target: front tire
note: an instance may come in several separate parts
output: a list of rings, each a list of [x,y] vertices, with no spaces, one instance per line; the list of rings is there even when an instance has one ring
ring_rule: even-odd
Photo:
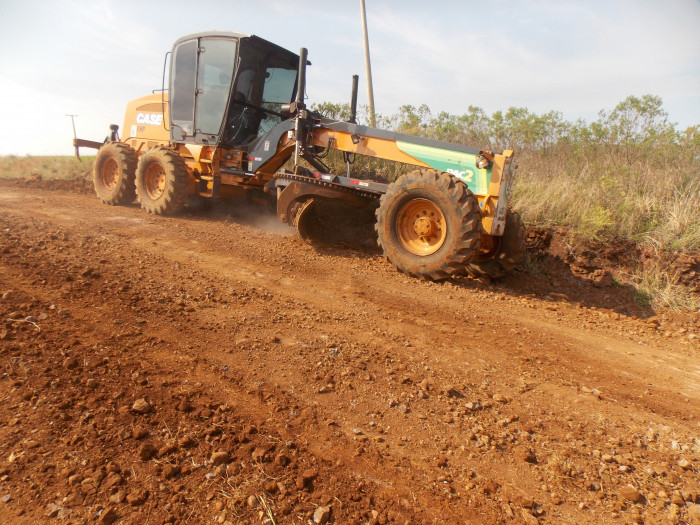
[[[136,172],[136,189],[142,208],[148,212],[159,215],[173,215],[180,211],[184,206],[187,200],[189,189],[189,174],[185,163],[178,153],[164,146],[157,146],[144,153],[139,160]]]
[[[135,197],[135,175],[137,164],[137,155],[134,149],[122,142],[107,142],[98,150],[94,164],[93,173],[93,181],[95,192],[102,202],[111,205],[122,205],[132,203]]]
[[[508,208],[506,218],[506,222],[503,236],[500,239],[500,245],[496,251],[486,260],[479,260],[478,258],[470,263],[466,269],[469,275],[476,278],[483,277],[496,278],[501,277],[512,270],[520,263],[524,256],[526,249],[527,233],[525,225],[518,213],[517,213]]]
[[[425,169],[414,171],[402,176],[393,183],[382,197],[376,213],[378,242],[387,258],[401,271],[412,276],[429,280],[440,280],[448,278],[461,271],[479,252],[481,236],[481,217],[478,201],[464,183],[447,173]]]

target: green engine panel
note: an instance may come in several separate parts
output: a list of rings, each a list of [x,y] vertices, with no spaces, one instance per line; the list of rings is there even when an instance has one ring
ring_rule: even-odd
[[[427,146],[419,145],[401,141],[396,141],[398,148],[404,152],[424,162],[436,170],[447,172],[462,180],[475,195],[483,196],[487,193],[490,176],[490,169],[480,169],[476,167],[476,155]]]

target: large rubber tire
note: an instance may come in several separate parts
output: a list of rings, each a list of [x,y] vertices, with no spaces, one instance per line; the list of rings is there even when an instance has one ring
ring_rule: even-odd
[[[136,190],[142,208],[148,212],[159,215],[173,215],[180,211],[186,203],[189,191],[189,174],[185,163],[178,153],[164,146],[157,146],[145,152],[139,160],[136,172]]]
[[[487,260],[482,261],[477,259],[471,262],[466,269],[468,274],[474,277],[485,277],[496,278],[501,277],[514,269],[522,260],[526,252],[527,234],[526,228],[519,214],[509,209],[508,208],[506,218],[506,223],[503,235],[500,240],[500,246],[496,252]]]
[[[125,143],[117,142],[107,142],[98,150],[94,164],[93,173],[93,182],[96,195],[105,203],[111,205],[120,205],[132,203],[135,197],[135,175],[137,164],[137,155],[134,149]]]
[[[447,173],[426,169],[414,171],[402,176],[393,183],[381,198],[379,207],[376,212],[378,243],[382,248],[387,259],[401,271],[412,276],[429,280],[443,280],[459,272],[479,253],[481,234],[481,215],[477,199],[464,183]]]

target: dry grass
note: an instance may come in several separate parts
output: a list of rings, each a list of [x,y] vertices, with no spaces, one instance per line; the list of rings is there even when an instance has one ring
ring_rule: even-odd
[[[700,296],[694,294],[686,287],[678,284],[678,274],[663,268],[658,264],[651,265],[641,266],[633,273],[630,279],[636,290],[636,295],[635,299],[640,306],[648,306],[676,311],[700,311]]]
[[[698,163],[682,165],[678,163],[667,166],[657,166],[651,161],[628,169],[610,162],[577,158],[564,150],[549,158],[536,154],[526,154],[519,159],[520,168],[515,184],[512,204],[529,224],[567,226],[574,234],[587,239],[603,240],[616,236],[652,246],[660,250],[687,251],[700,249],[700,173]]]
[[[13,156],[0,156],[0,178],[23,178],[41,176],[42,179],[56,179],[69,180],[90,178],[92,173],[92,164],[95,157],[83,157],[83,161],[79,161],[73,157],[57,156]]]
[[[525,154],[520,159],[520,168],[515,184],[512,203],[527,223],[546,226],[559,225],[568,227],[574,244],[578,239],[603,241],[621,238],[652,247],[654,251],[700,251],[700,171],[697,158],[691,157],[686,161],[679,155],[667,164],[658,164],[654,158],[639,162],[630,168],[605,156],[593,157],[578,157],[565,148],[548,157],[535,153]],[[632,276],[617,276],[635,287],[637,302],[642,306],[676,310],[700,311],[700,298],[678,283],[678,277],[658,260],[656,264],[638,267]]]

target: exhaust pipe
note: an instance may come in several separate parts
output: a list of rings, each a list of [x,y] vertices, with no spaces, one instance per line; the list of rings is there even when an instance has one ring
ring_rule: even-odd
[[[300,109],[304,107],[304,98],[306,78],[306,72],[307,58],[308,52],[306,48],[300,48],[300,58],[299,63],[298,74],[297,105]]]
[[[353,75],[352,80],[351,104],[350,109],[350,116],[349,123],[356,124],[357,101],[358,93],[358,87],[359,75]]]
[[[298,166],[303,147],[302,140],[304,140],[302,128],[302,118],[305,117],[305,110],[304,98],[306,78],[306,72],[307,56],[308,52],[306,48],[301,48],[300,53],[297,88],[296,109],[295,134],[295,152],[294,161],[295,167]]]

